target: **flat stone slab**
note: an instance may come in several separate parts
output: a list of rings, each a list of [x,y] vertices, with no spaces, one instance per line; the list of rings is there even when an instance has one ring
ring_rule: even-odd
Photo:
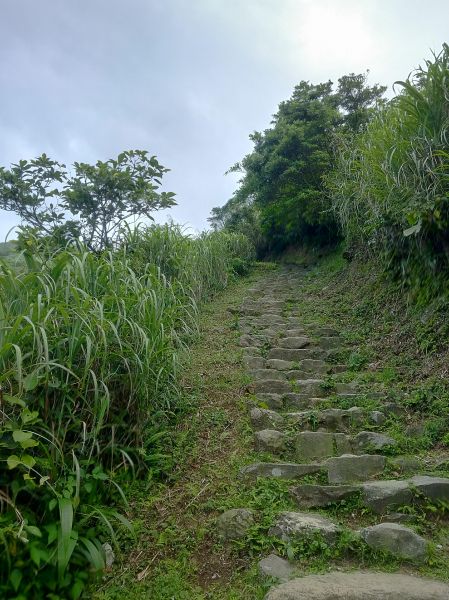
[[[353,455],[349,454],[333,458],[328,459],[326,463],[328,467],[328,480],[330,484],[349,483],[365,480],[382,474],[386,465],[386,457],[381,455]]]
[[[320,379],[304,379],[300,380],[296,380],[295,384],[297,389],[298,393],[306,397],[324,397],[326,394],[326,392],[322,385],[324,381]]]
[[[281,338],[278,342],[279,347],[283,348],[292,349],[299,349],[306,348],[310,343],[309,338],[302,336],[298,337],[289,337]]]
[[[243,467],[240,471],[240,476],[247,479],[256,479],[259,477],[264,477],[291,480],[300,479],[306,475],[318,473],[325,471],[323,465],[317,463],[303,464],[283,462],[276,463],[272,462],[258,462]]]
[[[277,412],[272,410],[254,407],[250,412],[250,418],[252,426],[255,430],[272,429],[277,429],[285,424],[285,418]]]
[[[285,542],[292,540],[300,540],[314,534],[319,534],[329,543],[335,542],[337,536],[340,530],[339,526],[334,523],[330,520],[318,514],[313,513],[291,512],[284,512],[279,515],[275,523],[268,531],[269,535],[276,537]]]
[[[274,454],[282,453],[285,449],[286,438],[285,434],[279,431],[270,429],[265,429],[260,431],[256,431],[254,435],[255,441],[255,449],[258,451],[263,451],[270,452]]]
[[[353,445],[354,451],[363,453],[372,450],[378,451],[387,448],[394,448],[397,444],[396,440],[386,435],[380,433],[368,431],[362,431],[356,435],[353,441]]]
[[[300,508],[308,508],[323,507],[333,503],[342,501],[360,495],[361,487],[352,485],[338,485],[334,486],[309,484],[304,484],[290,488],[290,493],[292,497],[297,503]]]
[[[385,480],[383,481],[375,481],[362,484],[363,501],[368,506],[376,513],[381,514],[401,506],[411,504],[413,495],[408,481],[396,480]]]
[[[243,363],[246,368],[249,369],[263,369],[265,366],[267,361],[263,358],[258,356],[245,356],[243,359]]]
[[[333,433],[321,432],[303,431],[295,435],[295,454],[298,460],[311,460],[319,458],[326,458],[335,455],[334,444],[334,437]]]
[[[265,369],[254,369],[250,371],[251,377],[255,380],[260,380],[264,381],[271,380],[287,381],[287,376],[283,372],[271,369]]]
[[[281,582],[287,581],[293,577],[296,570],[294,566],[290,564],[287,560],[280,557],[274,554],[271,554],[259,561],[258,566],[259,572],[264,576],[276,579]]]
[[[258,393],[256,397],[258,401],[265,405],[269,408],[275,410],[283,408],[283,402],[281,394],[271,393]]]
[[[373,526],[364,528],[360,530],[360,534],[363,540],[372,548],[377,550],[386,551],[398,558],[420,563],[424,562],[428,554],[428,542],[412,530],[402,525],[395,523],[386,522]]]
[[[449,585],[439,581],[402,574],[360,571],[347,573],[333,572],[322,575],[310,575],[300,578],[296,578],[279,586],[272,588],[265,597],[265,600],[449,600]]]

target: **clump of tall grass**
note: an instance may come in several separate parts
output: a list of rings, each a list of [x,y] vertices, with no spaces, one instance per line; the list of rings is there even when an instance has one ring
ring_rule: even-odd
[[[232,263],[244,242],[227,235],[205,235],[192,240],[175,227],[155,227],[131,234],[117,251],[98,255],[83,248],[23,253],[27,267],[18,271],[1,262],[0,283],[0,457],[0,544],[4,558],[0,567],[0,596],[5,597],[79,597],[86,583],[89,569],[100,570],[104,565],[102,542],[114,540],[116,525],[130,526],[115,506],[126,502],[120,483],[124,472],[138,473],[147,465],[157,465],[157,440],[167,426],[171,414],[177,410],[180,396],[178,377],[180,359],[186,344],[196,330],[197,305],[225,285],[232,274]]]
[[[396,83],[402,90],[368,125],[362,133],[337,140],[337,167],[328,178],[333,207],[349,240],[363,241],[364,247],[385,251],[389,264],[407,284],[419,287],[428,286],[433,275],[449,268],[449,47],[445,44],[441,52],[418,69],[407,81]]]

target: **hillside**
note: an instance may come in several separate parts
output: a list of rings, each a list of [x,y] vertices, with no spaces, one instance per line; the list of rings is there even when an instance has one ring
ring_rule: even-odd
[[[140,490],[134,498],[131,514],[142,523],[137,542],[123,568],[116,571],[95,598],[120,598],[125,590],[129,598],[262,599],[273,585],[288,578],[316,573],[338,573],[339,596],[330,594],[335,585],[324,579],[304,579],[270,591],[266,599],[300,598],[306,592],[318,598],[365,598],[358,588],[373,589],[402,599],[447,598],[449,575],[447,568],[449,553],[449,429],[446,322],[444,308],[424,311],[408,307],[402,294],[377,271],[375,263],[347,262],[337,252],[312,266],[264,266],[209,305],[201,322],[201,337],[193,349],[193,361],[184,378],[185,393],[192,403],[191,419],[175,433],[176,468],[168,486],[162,486],[156,495]],[[386,573],[371,580],[365,572],[373,571]],[[363,574],[349,580],[343,573],[355,571]],[[430,577],[435,583],[424,583],[416,576]]]

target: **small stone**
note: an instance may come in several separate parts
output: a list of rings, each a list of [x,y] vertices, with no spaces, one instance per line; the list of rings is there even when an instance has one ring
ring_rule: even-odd
[[[284,512],[279,515],[274,525],[269,529],[268,534],[278,538],[285,542],[293,540],[301,540],[306,538],[312,534],[319,534],[329,543],[334,543],[340,530],[337,525],[328,519],[318,514],[311,513],[289,512]]]
[[[333,503],[338,502],[357,496],[360,492],[360,486],[346,485],[329,486],[329,485],[303,484],[290,489],[290,493],[300,508],[304,509],[309,508],[323,507]]]
[[[292,578],[295,572],[295,568],[286,560],[274,554],[271,554],[258,562],[259,572],[263,575],[275,579],[281,582],[287,581]]]
[[[394,480],[386,480],[382,481],[375,481],[362,484],[363,497],[364,503],[372,509],[376,513],[381,514],[398,507],[411,504],[412,500],[412,493],[408,481]]]
[[[104,554],[105,564],[106,570],[110,570],[112,568],[113,564],[115,561],[115,554],[112,547],[109,543],[106,542],[102,544],[102,546]]]
[[[381,455],[341,455],[343,456],[328,459],[326,463],[328,467],[328,479],[330,484],[349,483],[365,480],[372,477],[380,475],[384,470],[386,463],[386,458]]]
[[[372,548],[383,551],[387,551],[399,558],[419,562],[423,562],[427,556],[428,544],[426,540],[407,527],[396,523],[382,523],[377,525],[365,528],[360,531],[361,538]]]
[[[320,464],[302,464],[281,462],[277,463],[269,462],[258,462],[243,467],[240,471],[240,477],[248,479],[256,479],[259,477],[263,477],[288,480],[300,479],[306,475],[324,472],[324,467]]]
[[[367,431],[362,431],[354,437],[353,443],[354,451],[359,452],[366,452],[372,450],[383,450],[388,447],[389,448],[395,447],[397,444],[393,438],[380,433]]]
[[[418,438],[423,436],[425,432],[425,428],[423,424],[421,423],[416,423],[414,424],[408,425],[405,429],[405,434],[407,437]]]
[[[285,434],[279,431],[275,430],[265,429],[254,433],[255,440],[255,449],[258,451],[263,451],[270,452],[274,454],[278,454],[283,452],[285,448]]]
[[[235,540],[243,538],[254,523],[254,512],[245,508],[237,508],[235,509],[228,510],[221,515],[220,516],[217,521],[217,526],[219,537],[225,540]]]
[[[277,427],[281,427],[284,423],[284,418],[278,413],[274,411],[255,407],[251,409],[250,413],[250,417],[251,423],[254,429],[258,430],[269,429],[274,429]]]
[[[301,349],[306,347],[310,344],[310,340],[306,337],[287,337],[280,339],[278,343],[281,348],[294,349]]]
[[[260,356],[261,350],[262,349],[254,346],[248,346],[242,348],[242,353],[243,351],[244,356]]]
[[[304,431],[299,433],[295,436],[296,456],[301,460],[310,460],[332,456],[334,455],[334,438],[333,433]]]
[[[384,424],[386,420],[386,418],[385,414],[379,411],[372,411],[370,414],[370,421],[376,425],[380,426]]]

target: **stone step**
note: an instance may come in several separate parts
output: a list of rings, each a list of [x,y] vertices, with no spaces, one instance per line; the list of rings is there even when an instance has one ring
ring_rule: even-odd
[[[311,431],[348,432],[352,429],[360,425],[365,421],[378,425],[383,423],[386,417],[379,411],[368,411],[355,406],[349,409],[330,408],[321,410],[308,410],[296,412],[285,412],[281,413],[271,410],[257,407],[253,407],[250,412],[250,418],[252,426],[256,430],[271,428],[272,423],[276,423],[278,428],[288,428],[292,430],[298,429]]]
[[[289,349],[289,348],[276,347],[269,350],[267,358],[270,359],[276,359],[299,362],[304,359],[325,359],[328,353],[324,350],[316,347],[310,348]]]
[[[282,584],[271,589],[265,597],[265,600],[355,600],[449,600],[449,585],[440,581],[422,578],[406,574],[396,574],[364,571],[347,572],[332,572],[321,575],[308,575]]]
[[[354,456],[364,455],[368,452],[395,448],[396,442],[393,438],[379,433],[363,431],[354,436],[339,432],[317,431],[301,431],[297,433],[270,428],[256,430],[254,435],[256,450],[270,452],[276,455],[288,451],[297,461],[304,461],[349,455]],[[271,426],[278,425],[286,423],[285,417],[282,423],[279,419],[279,415],[275,416],[271,411],[262,413],[253,408],[252,412],[253,418],[266,419]]]
[[[287,462],[257,462],[248,465],[240,469],[239,476],[244,479],[255,480],[259,477],[291,480],[300,479],[307,475],[321,473],[325,473],[326,469],[325,465],[314,463],[306,464],[302,464]]]
[[[340,486],[331,485],[325,486],[311,484],[305,485],[298,485],[291,489],[291,494],[300,508],[324,507],[328,504],[344,500],[358,493],[362,504],[368,507],[377,514],[384,514],[394,511],[399,508],[423,501],[431,501],[436,504],[449,502],[449,478],[417,475],[411,478],[403,480],[388,480],[366,481],[348,486],[344,485],[341,492],[337,491]],[[338,477],[336,483],[345,482],[349,477]]]

